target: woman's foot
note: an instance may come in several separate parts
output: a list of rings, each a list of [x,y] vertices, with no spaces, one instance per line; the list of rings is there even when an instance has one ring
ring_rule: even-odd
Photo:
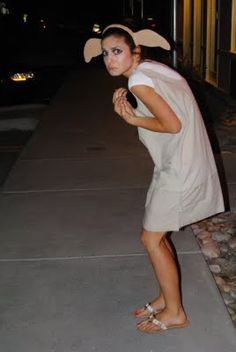
[[[153,314],[155,314],[159,312],[164,309],[165,306],[164,301],[163,299],[159,298],[150,303],[147,303],[144,307],[136,309],[134,313],[135,317],[138,318],[143,318],[148,317]]]
[[[178,328],[183,328],[188,326],[189,325],[189,321],[187,319],[186,315],[182,309],[176,314],[174,315],[164,309],[159,313],[148,319],[146,319],[142,321],[137,324],[137,329],[142,332],[149,333],[159,333],[169,329]]]

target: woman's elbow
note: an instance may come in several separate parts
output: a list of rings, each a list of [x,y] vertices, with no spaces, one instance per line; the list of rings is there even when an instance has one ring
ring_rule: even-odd
[[[175,134],[179,133],[180,132],[182,128],[182,124],[180,122],[175,128],[172,133]]]
[[[169,133],[176,134],[180,132],[182,128],[182,125],[180,121],[178,121],[180,120],[176,121],[176,123],[172,125],[169,131]]]

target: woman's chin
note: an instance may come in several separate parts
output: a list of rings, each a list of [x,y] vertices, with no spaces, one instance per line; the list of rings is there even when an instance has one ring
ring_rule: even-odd
[[[111,73],[110,75],[114,77],[119,76],[121,75],[118,73]]]
[[[116,70],[108,70],[109,74],[112,76],[118,76],[122,74],[120,73]]]

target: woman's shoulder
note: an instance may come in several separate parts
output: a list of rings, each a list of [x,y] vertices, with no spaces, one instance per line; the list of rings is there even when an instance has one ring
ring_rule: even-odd
[[[156,84],[161,82],[169,84],[169,83],[178,85],[178,87],[183,87],[186,85],[185,80],[178,72],[167,65],[159,62],[150,60],[147,60],[140,63],[129,78],[128,84],[129,88],[135,85],[146,85],[155,88]]]
[[[166,64],[151,60],[145,60],[145,61],[139,64],[137,68],[137,71],[140,71],[149,75],[153,75],[155,76],[157,75],[176,80],[180,80],[184,78],[175,70]]]
[[[128,82],[129,88],[130,88],[135,85],[147,85],[153,87],[154,87],[153,80],[150,74],[149,74],[142,69],[141,65],[140,63],[129,78]]]

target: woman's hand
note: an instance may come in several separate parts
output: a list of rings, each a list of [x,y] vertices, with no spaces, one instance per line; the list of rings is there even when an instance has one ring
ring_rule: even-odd
[[[126,96],[128,92],[129,91],[125,88],[118,88],[118,90],[117,88],[113,94],[113,98],[112,101],[114,105],[116,101],[116,100],[121,97],[126,97]]]
[[[120,88],[116,90],[113,95],[113,99],[114,109],[117,114],[124,119],[127,123],[132,124],[132,122],[135,116],[134,110],[129,102],[127,101],[126,96],[128,91],[124,88]]]

